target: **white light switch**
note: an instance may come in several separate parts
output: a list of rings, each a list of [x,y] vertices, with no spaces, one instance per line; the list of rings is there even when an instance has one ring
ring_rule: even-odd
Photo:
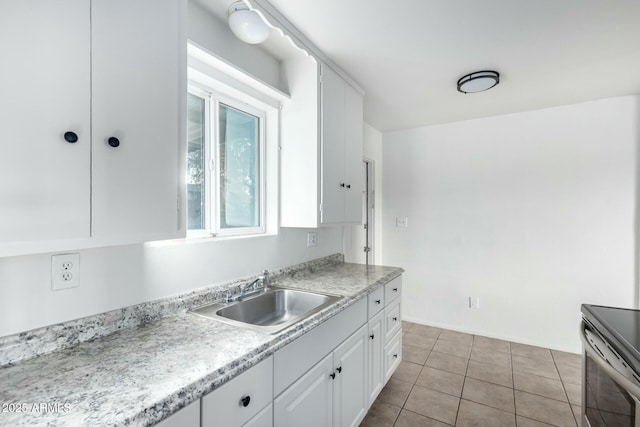
[[[396,227],[408,228],[408,218],[406,217],[396,217]]]

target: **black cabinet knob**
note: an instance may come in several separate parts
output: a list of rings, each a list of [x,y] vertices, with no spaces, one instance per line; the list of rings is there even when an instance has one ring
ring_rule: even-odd
[[[398,291],[398,288],[393,288],[393,291],[396,292]]]
[[[240,400],[240,405],[244,407],[247,407],[250,403],[251,398],[248,395],[243,397]]]
[[[110,146],[114,148],[118,147],[120,144],[120,142],[118,138],[114,137],[109,137],[107,141]]]
[[[335,372],[330,374],[331,379],[335,379],[336,375]]]
[[[345,183],[340,183],[340,187],[344,187],[343,188],[345,187]]]
[[[370,337],[370,339],[374,339],[374,334],[372,334],[368,337]]]
[[[346,188],[350,189],[352,187],[350,186],[352,185],[348,184],[347,183]]]
[[[380,304],[381,302],[381,300],[379,299],[377,300],[375,300],[375,302],[376,304]]]
[[[342,369],[342,367],[339,367],[336,369],[338,373],[341,373]]]
[[[398,355],[396,354],[393,355],[394,358],[398,358]]]
[[[396,321],[399,319],[396,317],[391,318],[394,320],[392,321]]]
[[[75,143],[78,141],[78,137],[76,133],[71,131],[68,131],[64,133],[64,137],[65,141],[71,143]]]

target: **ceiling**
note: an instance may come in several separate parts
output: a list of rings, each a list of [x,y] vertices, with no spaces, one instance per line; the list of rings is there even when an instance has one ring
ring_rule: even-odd
[[[317,46],[359,83],[366,93],[364,103],[365,121],[382,131],[436,124],[555,106],[620,95],[640,94],[640,0],[415,0],[269,0],[273,5]],[[457,93],[456,82],[463,74],[491,68],[501,73],[501,84],[487,92],[468,94]]]

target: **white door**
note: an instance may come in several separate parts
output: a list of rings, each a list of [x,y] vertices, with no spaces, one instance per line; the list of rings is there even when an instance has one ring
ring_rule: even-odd
[[[358,426],[366,414],[368,408],[367,375],[368,370],[367,349],[368,344],[367,325],[364,325],[334,351],[334,368],[336,373],[334,391],[334,427],[345,427]]]
[[[181,113],[186,94],[185,82],[180,78],[186,74],[186,40],[183,33],[184,0],[92,0],[92,5],[93,141],[92,235],[103,237],[125,236],[136,240],[173,237],[177,234],[178,222],[177,212],[179,149],[185,136]]]
[[[384,350],[385,336],[383,328],[384,326],[384,312],[382,311],[368,321],[368,374],[367,378],[368,402],[369,406],[374,402],[384,385]]]
[[[332,400],[334,381],[331,376],[333,372],[332,354],[329,354],[309,371],[274,400],[274,425],[280,427],[328,427],[332,425],[333,402]]]
[[[90,3],[85,0],[2,0],[0,8],[0,110],[2,149],[0,156],[0,242],[6,242],[65,239],[89,237],[90,228],[90,17]]]

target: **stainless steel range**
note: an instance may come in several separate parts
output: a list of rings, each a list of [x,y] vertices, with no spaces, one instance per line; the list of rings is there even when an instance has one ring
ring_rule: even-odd
[[[633,310],[584,304],[582,308],[582,321],[580,334],[583,343],[582,420],[582,427],[616,426],[625,427],[640,427],[640,310]]]

